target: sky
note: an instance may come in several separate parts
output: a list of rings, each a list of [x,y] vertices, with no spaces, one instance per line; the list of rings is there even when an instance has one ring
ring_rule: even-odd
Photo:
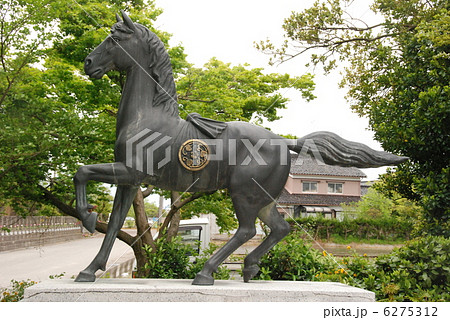
[[[361,118],[351,111],[348,103],[345,99],[345,89],[338,89],[338,83],[342,75],[337,71],[325,76],[320,68],[313,69],[304,66],[308,61],[307,57],[299,57],[277,66],[269,67],[269,57],[255,49],[254,42],[269,39],[276,44],[284,41],[282,26],[283,20],[289,16],[292,11],[301,11],[311,6],[315,0],[294,1],[290,0],[244,0],[211,1],[205,0],[156,0],[156,5],[164,11],[155,23],[157,28],[172,34],[171,45],[183,44],[188,61],[197,67],[201,67],[213,57],[233,65],[248,63],[252,68],[261,67],[266,72],[288,73],[293,76],[300,76],[309,72],[315,75],[316,88],[314,93],[317,98],[307,103],[295,89],[284,89],[280,92],[291,100],[287,105],[287,109],[278,112],[282,119],[272,122],[265,122],[264,126],[268,127],[277,134],[292,134],[300,137],[315,131],[331,131],[346,139],[363,143],[376,150],[381,150],[380,144],[374,140],[372,131],[368,130],[368,118]],[[385,168],[363,169],[367,176],[366,180],[378,179],[378,174],[385,172]],[[355,17],[371,19],[371,13],[366,6],[354,9]]]

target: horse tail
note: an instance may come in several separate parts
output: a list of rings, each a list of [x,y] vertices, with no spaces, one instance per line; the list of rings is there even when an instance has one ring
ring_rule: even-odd
[[[296,140],[295,143],[289,145],[289,149],[295,152],[300,153],[305,151],[313,155],[319,155],[325,164],[332,165],[336,165],[346,167],[372,168],[390,165],[397,165],[409,159],[408,157],[399,156],[383,151],[376,151],[361,143],[346,140],[335,134],[330,132],[321,131],[309,134],[302,138]]]

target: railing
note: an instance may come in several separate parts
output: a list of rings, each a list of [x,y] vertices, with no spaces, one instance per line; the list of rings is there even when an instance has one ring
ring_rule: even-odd
[[[0,216],[0,252],[10,250],[23,248],[40,246],[53,243],[81,238],[81,232],[80,221],[72,217],[60,216],[35,216],[23,218],[15,216]]]
[[[131,277],[134,263],[135,262],[135,258],[130,258],[124,262],[116,264],[109,266],[102,278],[120,278],[124,277],[126,278]]]

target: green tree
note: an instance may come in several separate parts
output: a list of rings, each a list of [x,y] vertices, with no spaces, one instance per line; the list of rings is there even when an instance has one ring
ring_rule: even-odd
[[[348,99],[354,112],[369,118],[369,126],[375,133],[375,137],[385,150],[410,157],[410,161],[399,166],[383,177],[386,193],[396,191],[411,200],[418,201],[424,209],[424,225],[423,232],[450,237],[450,209],[449,158],[450,70],[449,55],[450,37],[448,32],[450,21],[448,0],[410,0],[404,1],[374,0],[370,8],[381,19],[378,23],[368,24],[350,12],[353,1],[333,0],[325,3],[317,2],[310,8],[300,13],[295,12],[286,19],[283,26],[286,38],[285,42],[279,49],[269,41],[259,43],[256,47],[272,56],[272,62],[282,62],[302,54],[311,53],[311,62],[315,65],[322,64],[327,73],[341,63],[346,69],[341,85],[348,89]]]
[[[227,190],[220,190],[212,194],[203,196],[194,202],[189,203],[181,209],[181,218],[185,219],[189,219],[199,214],[214,214],[216,217],[216,221],[220,232],[226,232],[238,227],[231,198],[228,194]]]
[[[343,204],[342,205],[345,213],[354,214],[360,217],[366,217],[373,218],[382,217],[386,217],[391,215],[393,211],[393,201],[386,197],[382,194],[373,188],[369,188],[368,193],[361,197],[361,201],[352,203],[347,205]]]
[[[147,218],[154,217],[158,218],[158,214],[159,208],[155,203],[151,202],[146,199],[144,199],[144,207],[143,209]],[[133,207],[131,207],[129,211],[128,216],[133,217],[136,215]],[[111,213],[111,210],[109,210],[109,213]],[[165,213],[164,211],[163,214]]]
[[[121,91],[105,79],[94,83],[81,74],[82,60],[73,62],[62,54],[63,43],[67,42],[75,37],[63,16],[80,8],[75,2],[69,1],[35,3],[31,1],[5,1],[2,25],[10,25],[15,27],[1,29],[2,48],[7,47],[9,51],[2,50],[2,68],[1,78],[12,83],[2,93],[2,102],[0,106],[0,122],[2,129],[0,136],[0,151],[2,155],[0,162],[0,191],[3,198],[9,199],[16,212],[26,214],[23,208],[27,208],[31,203],[42,203],[42,188],[46,188],[56,195],[67,200],[69,206],[74,202],[72,176],[81,163],[109,162],[112,157],[115,119],[105,111],[117,102]],[[39,51],[25,51],[21,43],[34,43],[43,36],[47,39],[46,43],[38,42]],[[28,57],[19,70],[9,67],[20,56]],[[89,192],[94,198],[105,192],[96,184],[92,184]],[[20,29],[22,25],[26,25],[28,30],[44,30],[38,33]],[[53,32],[42,35],[49,26],[53,26]],[[45,17],[42,22],[38,17]],[[16,13],[27,13],[22,16]],[[91,21],[91,29],[95,23]],[[34,15],[35,19],[28,19]]]
[[[0,82],[0,106],[11,92],[24,78],[28,70],[28,65],[41,61],[45,55],[45,47],[48,43],[56,35],[52,29],[53,19],[45,13],[53,9],[54,5],[51,1],[36,1],[30,0],[26,6],[22,1],[10,0],[0,0],[0,16],[2,21],[0,31],[0,61],[1,65]]]
[[[248,64],[233,66],[213,58],[201,68],[187,68],[185,75],[177,81],[177,90],[185,112],[198,112],[204,116],[223,121],[253,121],[260,123],[263,118],[272,121],[279,119],[277,115],[277,110],[286,108],[287,99],[280,94],[279,90],[283,88],[294,88],[302,92],[303,98],[309,101],[315,98],[312,92],[314,84],[312,75],[308,74],[301,77],[292,77],[287,74],[265,74],[263,68],[256,68],[250,69]]]
[[[158,210],[159,208],[155,203],[147,201],[145,203],[145,210],[148,217],[158,217]]]
[[[2,130],[0,134],[0,194],[16,211],[24,216],[30,213],[30,209],[47,204],[57,207],[63,214],[78,217],[73,207],[75,201],[72,178],[78,167],[84,164],[112,162],[115,136],[115,117],[125,75],[113,71],[102,79],[91,81],[83,73],[83,62],[86,55],[108,35],[110,26],[115,22],[115,14],[124,8],[132,8],[133,20],[149,25],[161,13],[152,2],[134,1],[94,1],[67,1],[40,3],[33,1],[6,1],[2,3],[1,27],[2,71],[0,80],[8,85],[1,86],[0,123]],[[89,202],[96,204],[105,222],[106,216],[107,189],[97,183],[90,183],[88,187]],[[169,47],[176,74],[185,65],[182,47]],[[118,237],[130,245],[134,243],[135,251],[141,252],[142,243],[122,231]],[[42,37],[48,25],[54,26],[53,33],[45,34],[46,43],[40,41],[30,49],[21,43],[36,43],[35,36]],[[140,192],[141,197],[137,198],[135,208],[144,208],[143,195],[147,195],[151,187]],[[140,236],[147,231],[147,220],[144,212],[140,227]],[[98,222],[97,230],[104,233],[107,229],[107,223]],[[155,30],[164,42],[168,42],[169,34]],[[30,32],[31,28],[38,31],[42,30],[42,34]],[[27,58],[16,62],[22,56]],[[42,15],[45,19],[39,20]]]
[[[383,190],[385,187],[382,182],[378,182],[369,188],[367,194],[363,195],[360,201],[347,204],[341,204],[344,210],[344,213],[361,218],[392,218],[399,222],[406,221],[412,222],[416,226],[415,231],[416,233],[420,227],[420,219],[422,212],[421,208],[416,203],[401,196],[397,193],[392,193],[391,197],[389,197],[377,190]]]

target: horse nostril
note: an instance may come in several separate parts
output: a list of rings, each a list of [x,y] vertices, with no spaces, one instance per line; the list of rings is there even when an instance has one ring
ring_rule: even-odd
[[[89,66],[92,62],[93,61],[89,58],[86,58],[85,61],[85,66]]]

